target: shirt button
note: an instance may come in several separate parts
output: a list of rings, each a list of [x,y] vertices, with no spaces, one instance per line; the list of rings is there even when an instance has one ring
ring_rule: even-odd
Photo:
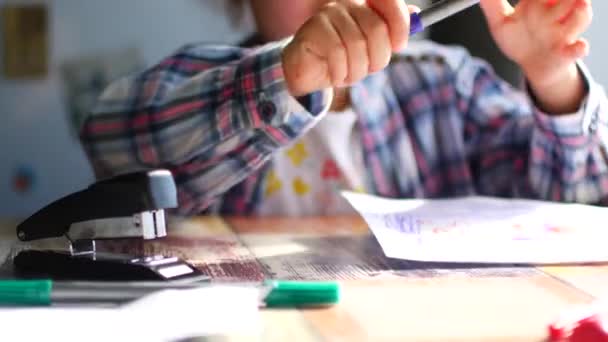
[[[270,124],[275,115],[277,111],[276,107],[274,103],[268,100],[264,100],[260,101],[257,107],[260,115],[262,119],[265,123]]]
[[[435,58],[435,62],[438,64],[442,65],[446,64],[446,61],[444,57],[442,56],[436,56]]]
[[[593,115],[590,122],[588,129],[590,133],[594,133],[597,131],[598,127],[598,113],[596,110]]]
[[[595,133],[597,130],[597,124],[594,122],[592,122],[589,127],[589,132],[591,133]]]

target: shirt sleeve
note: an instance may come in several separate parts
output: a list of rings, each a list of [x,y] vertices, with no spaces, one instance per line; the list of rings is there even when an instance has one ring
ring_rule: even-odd
[[[486,64],[469,58],[457,72],[456,79],[459,84],[462,106],[466,108],[465,135],[472,165],[478,181],[478,187],[483,194],[506,195],[564,202],[573,202],[591,204],[608,204],[608,157],[606,150],[608,143],[608,103],[604,89],[593,78],[583,63],[578,63],[579,70],[585,81],[587,95],[577,112],[564,115],[554,115],[544,112],[538,108],[529,92],[522,92],[513,88],[496,77]]]
[[[207,208],[215,200],[264,164],[275,151],[289,144],[307,131],[327,112],[332,96],[331,90],[319,91],[297,99],[293,98],[287,90],[281,63],[281,53],[286,40],[251,49],[209,45],[193,45],[185,47],[144,72],[118,80],[109,86],[99,99],[98,103],[81,128],[81,142],[97,177],[104,178],[136,171],[162,168],[172,171],[178,188],[179,214],[195,214]]]

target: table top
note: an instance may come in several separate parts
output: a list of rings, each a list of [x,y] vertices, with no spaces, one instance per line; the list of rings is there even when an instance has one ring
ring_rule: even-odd
[[[566,310],[608,295],[608,266],[559,266],[538,268],[513,265],[494,267],[479,265],[432,264],[388,259],[362,219],[357,216],[337,217],[285,218],[238,218],[202,217],[183,220],[171,219],[169,223],[169,237],[156,241],[114,241],[101,243],[98,247],[106,251],[171,255],[186,259],[218,281],[254,281],[270,278],[289,280],[339,280],[343,285],[342,300],[338,305],[328,308],[308,310],[263,310],[264,341],[361,341],[542,341],[546,338],[547,325],[558,315]],[[0,240],[0,261],[6,259],[11,250],[8,245],[16,246],[10,230],[3,230]],[[50,240],[33,245],[42,248],[58,246],[61,240]],[[5,221],[1,226],[15,226]]]

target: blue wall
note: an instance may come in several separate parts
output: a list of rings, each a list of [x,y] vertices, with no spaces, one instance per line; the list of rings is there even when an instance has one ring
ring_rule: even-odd
[[[608,2],[604,1],[593,1],[594,15],[593,22],[589,31],[584,36],[590,41],[591,47],[590,54],[586,60],[587,65],[589,66],[596,80],[600,82],[606,87],[608,86],[608,41],[606,38],[606,34],[608,31],[608,22],[606,18],[604,18],[608,13]]]
[[[177,0],[49,0],[50,38],[50,73],[46,79],[35,81],[16,81],[0,78],[0,167],[0,217],[28,215],[52,200],[86,186],[93,180],[92,173],[79,145],[72,135],[68,125],[59,67],[65,60],[132,46],[137,47],[147,66],[153,64],[185,43],[201,41],[238,40],[243,34],[231,28],[223,13],[223,1]],[[30,192],[21,194],[13,191],[12,182],[13,172],[21,165],[28,165],[35,173],[35,183]]]

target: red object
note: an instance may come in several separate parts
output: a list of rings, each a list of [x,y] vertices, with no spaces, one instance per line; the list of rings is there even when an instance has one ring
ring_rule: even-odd
[[[24,192],[29,188],[30,182],[26,177],[21,176],[17,176],[14,181],[14,188],[19,192]]]
[[[568,340],[570,342],[608,342],[608,332],[604,329],[604,325],[601,318],[597,314],[581,321],[578,325],[573,331],[571,335]]]
[[[606,328],[607,316],[600,314],[601,307],[594,306],[589,307],[584,310],[570,312],[565,316],[551,324],[549,327],[549,341],[556,342],[562,341],[565,342],[608,342],[608,332]]]
[[[27,166],[22,166],[17,169],[13,176],[12,183],[14,191],[21,194],[25,193],[31,190],[34,184],[35,176],[33,169]]]
[[[571,327],[567,327],[563,325],[559,324],[551,324],[549,327],[549,341],[553,342],[557,342],[565,340],[572,332]]]

